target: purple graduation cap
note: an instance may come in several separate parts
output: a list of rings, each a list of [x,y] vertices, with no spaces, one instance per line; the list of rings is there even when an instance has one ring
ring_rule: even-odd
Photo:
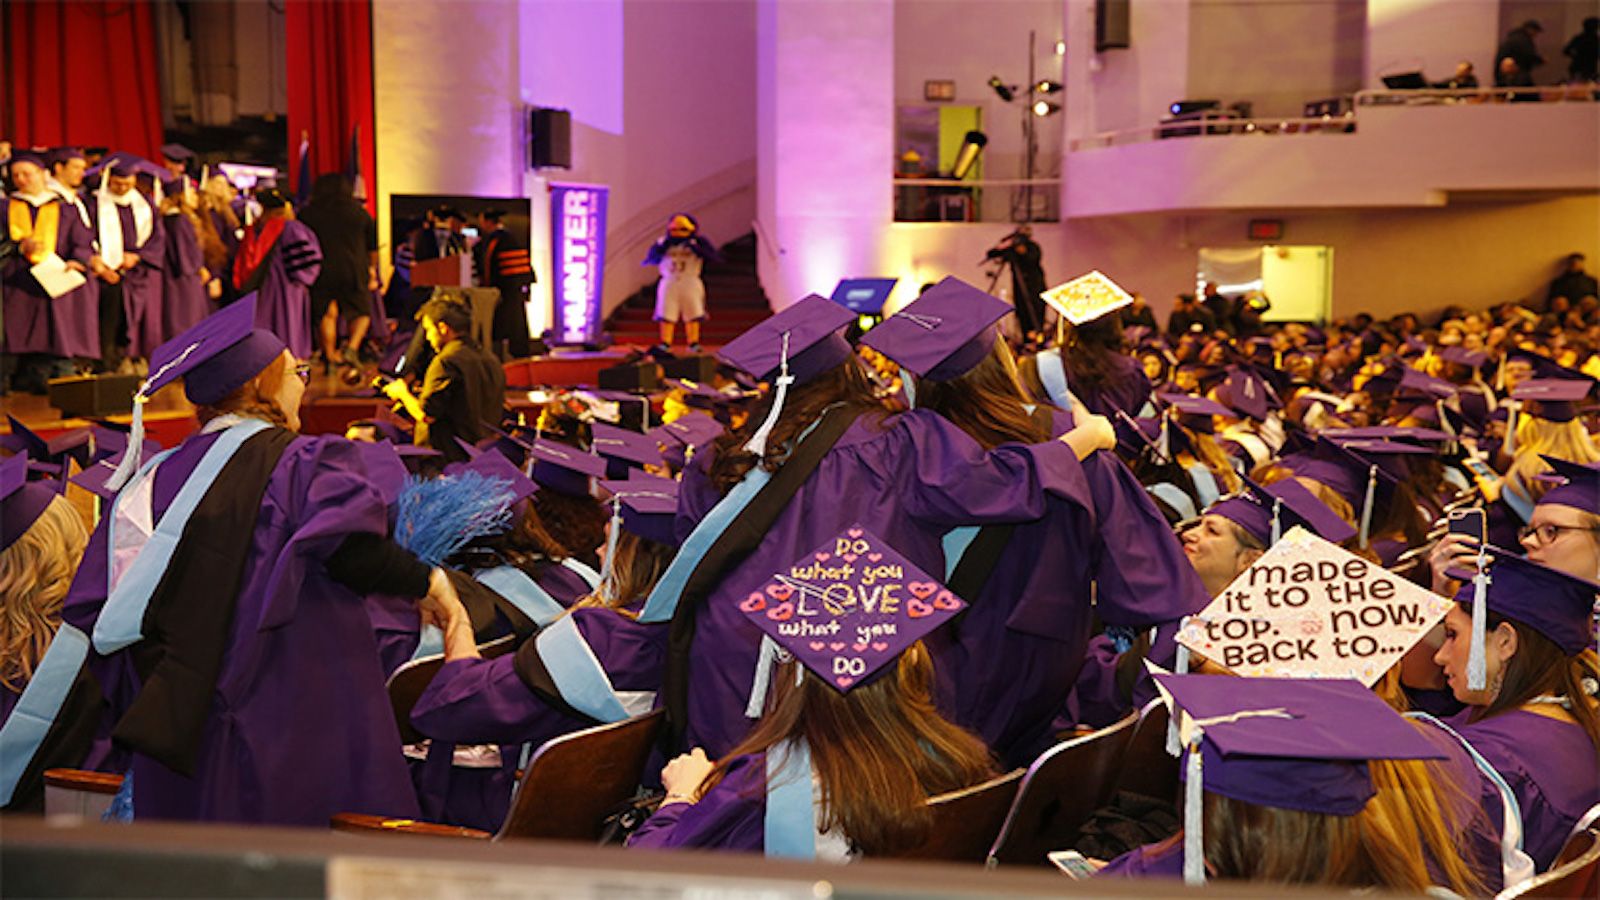
[[[1458,345],[1443,347],[1438,354],[1440,358],[1447,362],[1475,369],[1482,367],[1488,360],[1487,354],[1481,351],[1471,350]]]
[[[1600,465],[1576,463],[1542,454],[1542,459],[1551,466],[1553,475],[1563,480],[1562,484],[1548,490],[1539,501],[1539,505],[1559,505],[1568,506],[1593,515],[1600,515]]]
[[[1276,543],[1283,532],[1295,526],[1302,526],[1330,542],[1341,543],[1357,535],[1357,531],[1303,485],[1290,477],[1267,487],[1245,478],[1245,489],[1237,494],[1214,503],[1205,513],[1222,516],[1236,523],[1268,548]]]
[[[1545,566],[1513,553],[1490,547],[1491,558],[1483,572],[1461,586],[1455,599],[1469,608],[1472,614],[1471,644],[1467,670],[1468,690],[1481,690],[1486,686],[1485,633],[1487,629],[1486,611],[1490,610],[1526,625],[1549,639],[1570,657],[1596,645],[1591,621],[1600,584]]]
[[[712,440],[723,433],[724,427],[712,417],[699,413],[688,413],[669,422],[652,429],[647,435],[655,438],[659,446],[671,442],[686,446],[699,446]]]
[[[1238,678],[1219,675],[1154,675],[1169,706],[1184,748],[1184,878],[1189,884],[1204,884],[1203,792],[1260,806],[1345,817],[1359,813],[1376,793],[1367,764],[1372,759],[1416,760],[1445,758],[1431,741],[1357,680],[1335,679]]]
[[[115,498],[117,491],[107,485],[121,461],[123,453],[120,452],[112,456],[97,460],[78,474],[67,479],[72,483],[95,495],[103,501],[109,501]]]
[[[1399,441],[1421,445],[1446,443],[1455,439],[1452,435],[1441,430],[1415,426],[1368,426],[1366,427],[1338,428],[1323,432],[1328,437],[1337,442],[1376,440]]]
[[[663,466],[663,458],[659,447],[653,439],[641,433],[595,421],[592,425],[592,449],[607,461],[607,475],[612,478],[626,478],[630,469],[641,469],[648,466]]]
[[[623,528],[639,537],[669,546],[677,545],[674,524],[677,510],[678,481],[641,474],[637,477],[621,481],[610,480],[601,482],[600,487],[610,494],[614,512],[613,525],[619,520]]]
[[[92,446],[91,461],[96,462],[115,457],[119,459],[128,447],[128,432],[118,427],[108,427],[97,424],[90,427],[91,442]],[[140,452],[145,456],[152,456],[162,449],[159,442],[146,438]]]
[[[860,339],[860,343],[881,353],[916,375],[932,381],[948,381],[959,377],[978,365],[991,351],[998,336],[997,322],[1013,309],[1010,305],[952,276],[943,279],[911,303],[873,328]]]
[[[474,472],[486,478],[507,482],[512,497],[511,505],[531,496],[538,490],[538,486],[502,453],[497,449],[491,447],[480,452],[470,460],[446,466],[444,472],[446,476],[466,472]]]
[[[253,292],[220,309],[152,351],[149,360],[149,374],[134,397],[132,426],[129,437],[129,449],[108,486],[119,490],[141,465],[144,438],[143,407],[155,393],[182,378],[186,397],[197,406],[219,402],[260,374],[269,364],[286,350],[284,343],[269,330],[254,328],[256,296]]]
[[[28,480],[28,459],[25,455],[17,454],[0,461],[0,551],[8,549],[31,528],[58,494],[50,483]]]
[[[841,305],[812,294],[748,329],[724,347],[718,354],[723,362],[760,380],[774,383],[774,396],[767,416],[744,447],[759,457],[765,453],[766,441],[780,414],[790,384],[804,384],[853,358],[854,351],[841,333],[842,329],[855,319],[855,314]]]
[[[1400,390],[1418,394],[1433,400],[1447,399],[1456,393],[1456,386],[1447,381],[1416,369],[1406,368],[1401,374],[1399,385]]]
[[[532,478],[539,486],[572,496],[593,496],[593,482],[606,476],[606,462],[599,457],[572,446],[542,439],[532,443],[529,453],[532,463]]]
[[[738,603],[740,609],[765,635],[762,666],[769,666],[780,647],[834,689],[844,693],[879,678],[908,647],[964,609],[968,605],[931,576],[917,568],[883,540],[855,524],[781,571]],[[758,714],[766,692],[765,670],[759,669],[748,712]]]
[[[33,471],[54,474],[53,485],[60,493],[65,493],[69,471],[68,460],[76,460],[81,470],[88,466],[92,458],[92,435],[88,428],[72,429],[47,440],[30,429],[9,413],[10,434],[0,435],[0,447],[27,458]]]
[[[1525,409],[1528,415],[1559,423],[1569,422],[1578,416],[1577,404],[1586,399],[1595,385],[1593,381],[1536,379],[1519,383],[1511,393],[1511,398],[1527,405]]]
[[[1233,410],[1210,398],[1173,393],[1157,394],[1157,399],[1167,404],[1174,415],[1178,417],[1180,424],[1198,433],[1213,434],[1215,427],[1214,417],[1237,418]]]
[[[1274,396],[1267,382],[1251,369],[1241,366],[1229,366],[1225,380],[1215,388],[1217,401],[1233,410],[1237,415],[1263,422],[1273,407]]]
[[[1364,549],[1369,543],[1371,519],[1381,491],[1386,493],[1409,478],[1409,469],[1402,457],[1411,454],[1430,455],[1430,449],[1400,442],[1368,439],[1339,441],[1333,440],[1340,432],[1333,431],[1321,434],[1309,455],[1282,461],[1296,474],[1327,486],[1359,510],[1359,544]]]
[[[1507,351],[1506,360],[1518,360],[1528,363],[1533,368],[1533,378],[1538,379],[1588,382],[1591,386],[1597,383],[1595,379],[1575,369],[1561,365],[1548,357],[1521,347],[1514,347]]]

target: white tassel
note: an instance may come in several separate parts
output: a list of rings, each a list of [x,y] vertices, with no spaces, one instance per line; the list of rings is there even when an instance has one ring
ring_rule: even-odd
[[[745,712],[746,718],[759,719],[763,715],[765,702],[770,683],[772,671],[778,660],[781,649],[779,645],[769,637],[763,636],[759,652],[751,690]]]
[[[1275,545],[1279,540],[1281,536],[1281,511],[1283,503],[1282,499],[1275,497],[1273,505],[1272,514],[1269,546]]]
[[[122,488],[138,470],[142,462],[142,450],[145,437],[143,414],[146,399],[142,393],[134,397],[131,427],[126,446],[120,463],[106,483],[107,488],[114,491]]]
[[[766,454],[766,443],[781,413],[788,389],[794,381],[788,370],[790,332],[784,332],[782,339],[782,351],[779,376],[776,380],[776,390],[772,405],[766,418],[743,448],[761,458]]]
[[[1368,548],[1378,472],[1378,467],[1374,465],[1369,468],[1369,477],[1364,498],[1360,523],[1359,545],[1363,549]]]
[[[908,407],[912,408],[916,408],[915,383],[912,373],[902,366],[900,369],[900,376],[903,390],[907,399]]]
[[[1179,730],[1178,713],[1175,709],[1169,720],[1166,749],[1169,755],[1177,758],[1182,752]],[[1185,644],[1178,643],[1175,659],[1175,674],[1184,675],[1189,673],[1190,661],[1190,650]],[[1189,617],[1181,618],[1179,625],[1179,631],[1186,627]]]
[[[1474,588],[1473,593],[1472,630],[1467,669],[1467,690],[1480,691],[1487,687],[1486,637],[1487,589],[1490,579],[1484,563],[1484,548],[1480,546],[1476,573],[1473,578]]]
[[[614,560],[623,524],[621,510],[621,494],[613,497],[612,502],[613,510],[609,525],[605,554],[600,575],[600,584],[605,585],[610,585],[614,566]]]
[[[1201,749],[1201,733],[1197,728],[1188,749],[1184,805],[1184,848],[1183,877],[1187,885],[1205,885],[1205,870],[1203,828],[1203,767]]]
[[[1507,410],[1507,420],[1506,437],[1501,451],[1508,457],[1514,456],[1516,449],[1516,434],[1521,401],[1508,400],[1504,404]]]

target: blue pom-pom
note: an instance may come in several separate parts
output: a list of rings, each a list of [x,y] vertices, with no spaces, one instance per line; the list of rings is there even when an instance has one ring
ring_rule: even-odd
[[[395,541],[429,565],[438,565],[476,538],[505,531],[510,525],[514,494],[510,480],[490,477],[473,471],[465,471],[433,479],[412,478],[402,489],[396,502]]]

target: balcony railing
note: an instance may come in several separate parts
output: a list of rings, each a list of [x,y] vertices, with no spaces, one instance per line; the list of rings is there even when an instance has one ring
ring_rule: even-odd
[[[985,222],[1058,221],[1060,178],[962,180],[933,178],[894,178],[896,222]]]
[[[1500,87],[1463,89],[1369,90],[1350,95],[1346,110],[1343,114],[1307,117],[1245,118],[1220,110],[1166,121],[1155,125],[1096,134],[1070,141],[1070,150],[1074,152],[1165,139],[1230,135],[1348,134],[1356,131],[1359,124],[1359,109],[1365,107],[1476,105],[1519,102],[1562,103],[1591,103],[1600,101],[1600,85],[1566,85],[1560,86]]]

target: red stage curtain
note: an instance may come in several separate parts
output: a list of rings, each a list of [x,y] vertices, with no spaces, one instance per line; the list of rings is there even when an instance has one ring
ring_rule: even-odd
[[[359,125],[360,168],[364,177],[368,210],[376,216],[376,201],[371,0],[287,0],[285,17],[288,63],[288,79],[290,186],[299,184],[299,149],[302,132],[309,135],[309,159],[313,175],[346,170],[352,136]]]
[[[70,144],[107,147],[154,158],[163,142],[157,49],[150,5],[126,0],[34,0],[5,3],[7,50],[0,96],[0,137],[9,138],[19,148]]]

